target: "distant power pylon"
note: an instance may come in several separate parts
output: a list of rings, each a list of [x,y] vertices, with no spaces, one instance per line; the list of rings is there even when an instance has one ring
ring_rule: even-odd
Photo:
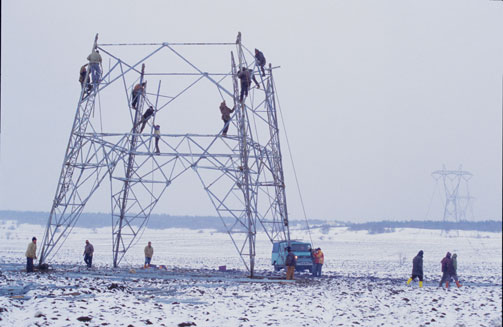
[[[446,170],[445,166],[443,166],[442,170],[433,171],[432,175],[435,180],[442,180],[444,188],[445,200],[443,217],[443,221],[447,222],[451,221],[458,222],[466,220],[466,214],[469,208],[470,203],[474,198],[470,196],[468,182],[473,175],[467,171],[463,171],[461,165],[458,170]]]
[[[99,84],[83,85],[80,93],[75,117],[39,258],[41,263],[55,255],[75,225],[88,201],[105,180],[110,179],[113,251],[113,264],[116,268],[121,260],[145,227],[152,211],[168,187],[174,187],[180,176],[189,171],[195,173],[222,221],[247,270],[253,277],[255,264],[255,240],[257,231],[265,231],[270,241],[290,240],[283,168],[276,108],[277,99],[271,64],[261,75],[252,52],[243,45],[239,33],[236,42],[220,43],[170,43],[98,44],[97,34],[92,49],[99,49],[105,63],[109,66],[102,74]],[[213,133],[193,133],[188,125],[182,134],[167,133],[155,134],[154,125],[168,126],[164,131],[179,125],[170,114],[184,110],[184,117],[195,125],[203,109],[213,111],[217,127]],[[240,100],[237,72],[242,68],[248,68],[258,80],[256,86],[250,85],[249,94]],[[236,109],[231,116],[229,133],[225,135],[218,107],[223,100]],[[136,105],[132,106],[132,91],[135,86],[148,82],[140,91]],[[155,113],[147,120],[144,115],[151,106]],[[201,199],[187,198],[187,205],[192,205]],[[158,142],[161,149],[159,154],[154,144]],[[233,222],[229,224],[225,217],[233,217]]]

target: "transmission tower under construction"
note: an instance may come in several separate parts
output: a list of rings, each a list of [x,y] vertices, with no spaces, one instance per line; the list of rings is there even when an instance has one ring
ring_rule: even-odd
[[[235,42],[213,43],[125,43],[100,44],[96,35],[91,52],[99,51],[105,68],[101,73],[98,81],[90,80],[92,67],[87,67],[63,164],[39,256],[40,264],[54,257],[77,222],[87,203],[105,181],[110,180],[111,200],[113,266],[117,267],[128,250],[144,229],[151,213],[168,187],[176,187],[176,181],[188,171],[195,173],[226,229],[250,276],[254,277],[256,233],[263,230],[271,242],[290,240],[285,185],[276,106],[277,98],[273,76],[274,67],[269,64],[262,73],[253,54],[242,42],[240,32]],[[234,105],[230,120],[211,133],[194,133],[187,128],[183,133],[161,133],[162,126],[174,126],[169,114],[186,108],[188,102],[198,108],[214,108],[219,121],[218,107],[221,100]],[[249,93],[240,100],[238,72],[246,69],[257,85],[249,85]],[[210,92],[220,101],[212,104],[206,97]],[[113,132],[122,121],[126,125]],[[189,96],[190,101],[182,102]]]

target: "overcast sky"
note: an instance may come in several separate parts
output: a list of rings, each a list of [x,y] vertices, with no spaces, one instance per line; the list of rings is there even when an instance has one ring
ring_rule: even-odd
[[[95,33],[100,33],[100,42],[233,42],[238,31],[242,32],[245,46],[261,48],[269,62],[282,67],[275,74],[276,84],[307,213],[312,218],[355,221],[383,219],[441,219],[442,188],[430,175],[440,168],[456,169],[461,165],[474,176],[469,182],[471,195],[475,197],[472,210],[474,219],[502,219],[502,144],[503,2],[479,0],[427,1],[174,1],[2,1],[2,130],[0,142],[0,210],[23,210],[50,211],[80,91],[77,72],[89,53]],[[187,215],[216,215],[208,201],[180,187],[179,201],[164,200],[154,212]],[[290,161],[284,158],[290,218],[302,217]],[[100,198],[88,204],[86,211],[110,212],[110,200],[101,194]],[[217,113],[214,126],[222,124]]]

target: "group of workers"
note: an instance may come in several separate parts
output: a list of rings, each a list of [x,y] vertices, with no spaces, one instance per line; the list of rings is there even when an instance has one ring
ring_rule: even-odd
[[[258,89],[260,85],[255,77],[252,69],[247,68],[243,66],[237,73],[237,77],[239,78],[240,82],[241,91],[240,92],[240,102],[242,102],[245,96],[248,96],[248,92],[251,85],[252,79]],[[226,137],[229,127],[229,123],[231,119],[230,114],[234,112],[235,108],[234,106],[231,110],[226,104],[225,100],[221,103],[219,108],[222,116],[221,117],[224,123],[224,126],[222,130],[222,136]],[[262,76],[265,76],[265,71],[264,67],[266,63],[265,57],[261,51],[255,48],[255,58],[257,66],[261,69]]]
[[[25,255],[27,259],[26,272],[34,272],[34,267],[33,260],[38,258],[36,254],[37,248],[37,238],[33,237],[31,242],[28,245]],[[86,240],[83,254],[85,263],[88,268],[92,268],[92,263],[94,252],[94,248],[92,244],[87,240]],[[149,241],[147,245],[144,249],[145,260],[144,267],[148,267],[150,266],[154,251],[150,241]]]
[[[446,256],[441,260],[441,266],[442,276],[438,287],[442,287],[444,283],[447,289],[451,280],[454,280],[458,288],[462,286],[459,282],[457,274],[457,254],[453,253],[451,258],[451,252],[447,252]],[[423,259],[424,251],[420,250],[417,255],[413,259],[412,276],[408,279],[407,284],[408,285],[417,278],[419,281],[419,288],[423,287],[423,281],[424,277],[423,268]]]
[[[324,262],[324,254],[320,248],[310,249],[311,256],[313,263],[311,271],[313,277],[321,277],[321,273]],[[287,249],[287,255],[285,260],[286,272],[286,280],[293,280],[297,261],[297,258],[289,245],[286,249]]]
[[[441,261],[442,276],[438,287],[442,287],[444,283],[447,289],[451,280],[454,280],[458,288],[461,287],[457,274],[457,254],[452,254],[448,251],[446,255]],[[412,260],[413,265],[411,277],[407,281],[407,286],[416,279],[419,279],[419,288],[423,287],[423,281],[424,277],[423,268],[423,259],[424,251],[420,250],[416,256]],[[321,277],[321,272],[324,261],[324,254],[320,248],[311,249],[311,256],[313,260],[312,277]],[[297,258],[291,248],[287,246],[287,254],[285,262],[286,270],[286,279],[293,281]],[[34,272],[33,260],[37,258],[36,254],[37,246],[37,238],[33,237],[27,248],[25,255],[27,259],[26,272]],[[94,251],[93,245],[86,239],[84,251],[84,261],[89,269],[91,268]],[[150,266],[154,251],[150,240],[144,250],[145,259],[144,266],[146,268]]]
[[[240,102],[244,101],[243,100],[244,96],[248,96],[248,91],[251,85],[252,80],[253,80],[257,88],[260,88],[260,85],[256,79],[254,75],[253,70],[243,66],[237,73],[237,77],[239,78],[240,82],[241,89],[240,94]],[[255,48],[255,57],[256,63],[260,68],[263,76],[265,76],[265,71],[264,67],[266,63],[265,55],[259,50]]]
[[[102,65],[102,58],[98,49],[94,49],[86,59],[90,62],[81,67],[79,81],[84,90],[83,97],[89,94],[93,88],[97,86],[100,82],[101,76],[103,70]],[[237,73],[237,77],[239,78],[241,87],[240,98],[241,103],[244,97],[248,95],[248,91],[251,85],[252,79],[258,89],[260,85],[255,77],[252,69],[242,67]],[[131,107],[135,110],[137,110],[140,99],[146,88],[147,81],[134,85],[131,96]],[[222,136],[226,137],[229,127],[229,123],[231,119],[230,115],[235,110],[227,107],[224,100],[220,105],[220,109],[224,123],[222,131]],[[149,118],[156,114],[154,109],[151,105],[142,116],[139,122],[134,125],[135,130],[141,124],[140,133],[142,133]],[[256,64],[260,69],[262,76],[265,76],[265,69],[266,59],[263,53],[259,50],[255,48],[255,56]],[[160,125],[153,125],[154,129],[155,147],[155,153],[160,154],[159,144],[160,136]],[[89,75],[87,70],[89,66]]]

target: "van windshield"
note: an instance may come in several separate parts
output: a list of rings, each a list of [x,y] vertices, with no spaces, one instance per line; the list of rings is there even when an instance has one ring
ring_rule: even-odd
[[[309,244],[291,244],[291,247],[292,251],[297,252],[309,252],[311,247],[310,246]]]

